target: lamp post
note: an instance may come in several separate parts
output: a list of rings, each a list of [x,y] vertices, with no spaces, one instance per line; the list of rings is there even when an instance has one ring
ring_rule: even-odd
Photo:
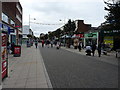
[[[33,35],[31,33],[30,24],[30,20],[31,18],[29,13],[29,34]],[[37,20],[35,18],[32,19]],[[29,38],[28,37],[28,39],[29,39]],[[30,40],[31,40],[31,39],[30,38]]]
[[[2,54],[1,56],[2,52],[1,54],[1,48],[2,44],[1,46],[2,41],[1,32],[2,34],[1,25],[0,26],[0,89],[1,90],[2,88],[2,72],[1,74],[2,70],[2,63],[1,58]],[[2,4],[1,0],[0,0],[0,24],[3,24],[1,22],[2,22],[1,17],[2,17],[1,13],[2,15]]]
[[[65,41],[66,38],[66,35],[64,30],[65,28],[64,29],[65,23],[65,18],[62,20],[60,19],[59,21],[63,21],[64,26],[63,24],[63,29],[64,33],[63,31],[64,35],[64,48],[65,46],[66,39]]]
[[[30,21],[31,19],[36,20],[35,18],[31,18],[29,13],[29,30],[30,28],[30,24],[31,22]]]

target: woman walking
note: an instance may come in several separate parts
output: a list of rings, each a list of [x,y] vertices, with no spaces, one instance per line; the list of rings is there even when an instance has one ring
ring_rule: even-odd
[[[99,42],[98,47],[98,55],[100,58],[101,54],[101,44]]]

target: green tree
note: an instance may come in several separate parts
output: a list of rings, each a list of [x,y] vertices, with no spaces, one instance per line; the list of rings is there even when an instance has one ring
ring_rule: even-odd
[[[71,21],[71,19],[69,19],[67,24],[65,24],[64,28],[64,32],[65,32],[69,35],[73,35],[73,33],[75,29],[76,28],[75,23],[74,21]]]
[[[108,13],[105,17],[106,21],[102,24],[102,28],[107,30],[112,29],[112,30],[115,29],[120,29],[120,1],[119,1],[114,4],[109,3],[105,2],[105,4],[108,6],[104,8],[106,9],[104,10],[108,11]]]

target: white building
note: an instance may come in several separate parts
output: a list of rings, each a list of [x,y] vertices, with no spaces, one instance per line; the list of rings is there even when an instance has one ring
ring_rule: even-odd
[[[29,25],[24,25],[23,28],[23,38],[29,38],[27,36],[29,33]]]
[[[23,28],[23,42],[26,42],[27,38],[28,39],[27,35],[33,35],[33,32],[30,28],[29,30],[29,25],[24,25]]]

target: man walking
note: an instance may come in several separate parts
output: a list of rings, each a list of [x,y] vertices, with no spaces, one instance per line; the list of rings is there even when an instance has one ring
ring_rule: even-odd
[[[92,47],[92,51],[93,57],[96,49],[96,44],[93,44]]]
[[[37,49],[38,43],[37,39],[35,42],[36,49]]]
[[[98,46],[97,50],[98,48],[98,54],[100,58],[101,54],[101,44],[99,42]]]
[[[44,40],[42,40],[42,47],[44,47]]]

